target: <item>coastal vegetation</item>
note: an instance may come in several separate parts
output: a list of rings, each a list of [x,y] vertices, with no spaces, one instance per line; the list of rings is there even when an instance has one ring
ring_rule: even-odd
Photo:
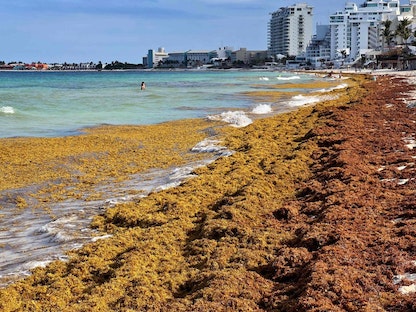
[[[115,61],[108,64],[105,64],[103,67],[101,64],[101,68],[98,67],[97,69],[113,70],[125,70],[138,69],[142,69],[145,67],[141,64],[134,64],[126,62],[123,63],[118,61]],[[99,65],[100,64],[96,65],[99,66]]]
[[[37,62],[25,63],[20,61],[16,62],[8,62],[7,65],[4,61],[0,61],[0,70],[104,70],[133,70],[142,69],[145,67],[141,64],[134,64],[126,62],[113,61],[109,63],[102,64],[101,60],[97,63],[92,62],[72,63],[65,62],[61,63],[55,63],[47,64],[39,61]]]

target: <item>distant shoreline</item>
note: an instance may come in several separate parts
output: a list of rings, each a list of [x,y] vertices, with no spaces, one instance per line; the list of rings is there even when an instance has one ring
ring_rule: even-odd
[[[223,72],[230,71],[267,71],[290,72],[297,72],[293,70],[288,70],[273,68],[268,69],[264,68],[229,68],[225,69],[217,68],[208,68],[200,69],[196,68],[188,69],[177,68],[169,69],[152,69],[120,69],[106,70],[104,69],[100,70],[92,69],[87,69],[83,70],[81,69],[73,70],[75,69],[61,70],[14,70],[0,69],[0,72],[173,72],[178,71],[176,72],[195,71],[199,72],[202,71],[225,71]],[[304,71],[304,73],[308,73],[308,71]]]

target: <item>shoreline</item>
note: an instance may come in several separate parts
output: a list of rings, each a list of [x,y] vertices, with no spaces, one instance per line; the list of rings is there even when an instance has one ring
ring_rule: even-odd
[[[183,162],[182,158],[195,156],[198,160],[197,155],[189,152],[191,148],[209,135],[203,132],[218,127],[221,123],[197,119],[190,119],[161,123],[153,125],[105,125],[85,128],[77,135],[50,137],[22,137],[0,138],[2,148],[0,159],[4,165],[1,169],[5,178],[0,183],[0,190],[11,188],[16,188],[35,183],[54,179],[58,177],[70,179],[73,174],[81,169],[85,165],[82,176],[89,179],[95,179],[98,168],[102,171],[102,176],[117,178],[118,175],[126,175],[153,168],[154,164],[160,162],[160,167],[162,168]],[[157,151],[168,150],[173,154],[165,155],[159,152],[160,157],[167,156],[163,161],[155,154],[155,160],[151,160],[144,153],[143,145],[153,154]],[[165,141],[158,141],[153,139],[154,133],[158,133]],[[131,156],[137,157],[136,162],[132,162],[127,166],[128,160]],[[40,177],[39,181],[29,173],[37,171]],[[187,139],[177,142],[177,136],[182,136]],[[117,169],[118,173],[112,172],[112,162]],[[14,174],[18,178],[14,181],[6,181],[13,177]],[[16,180],[26,178],[28,182]],[[61,170],[59,174],[54,167]],[[106,164],[101,163],[106,160]]]
[[[198,119],[188,119],[151,125],[134,126],[130,125],[118,126],[104,125],[86,128],[78,135],[59,137],[32,137],[4,138],[0,139],[0,160],[3,164],[0,170],[0,223],[2,242],[0,246],[4,258],[0,262],[1,267],[0,282],[1,287],[25,276],[31,267],[42,266],[54,259],[66,258],[65,252],[97,239],[106,233],[97,233],[90,228],[91,218],[99,214],[105,209],[124,201],[131,201],[144,196],[148,193],[173,186],[188,178],[193,168],[209,163],[227,151],[215,144],[216,128],[222,127],[223,123]],[[207,146],[200,145],[208,139]],[[27,260],[20,258],[27,254]],[[25,238],[22,233],[31,236]],[[177,138],[183,137],[179,143]]]
[[[33,275],[0,291],[0,306],[5,311],[35,309],[64,309],[70,305],[75,312],[98,308],[105,311],[128,310],[181,311],[192,310],[252,310],[263,311],[299,309],[303,311],[320,307],[328,309],[346,308],[336,302],[361,302],[357,304],[350,303],[349,311],[362,311],[365,306],[371,310],[378,308],[411,302],[412,296],[401,295],[394,286],[392,273],[379,277],[387,287],[373,286],[371,279],[365,273],[370,268],[353,265],[362,261],[347,242],[364,240],[358,235],[354,236],[355,227],[349,232],[343,232],[353,217],[344,215],[349,206],[342,208],[344,212],[338,217],[336,207],[351,199],[341,197],[342,192],[351,189],[356,193],[362,182],[369,194],[380,194],[370,191],[370,186],[384,186],[374,177],[384,157],[375,158],[377,162],[356,172],[352,171],[343,179],[349,164],[361,165],[373,151],[359,148],[366,143],[360,141],[366,123],[377,130],[385,117],[390,115],[392,127],[398,127],[388,104],[399,108],[403,119],[403,101],[396,96],[406,90],[404,84],[394,83],[395,90],[378,99],[376,88],[390,79],[382,77],[376,81],[358,75],[354,86],[335,92],[341,96],[336,99],[300,108],[294,111],[258,120],[245,128],[226,128],[222,137],[227,148],[235,151],[234,155],[218,159],[215,163],[196,170],[197,177],[173,189],[151,194],[145,198],[111,208],[94,220],[93,226],[114,236],[108,239],[84,246],[81,250],[72,252],[69,262],[55,262],[45,268],[36,269]],[[386,208],[381,204],[375,206],[374,202],[362,211],[378,220],[378,209]],[[357,130],[355,143],[347,148],[341,144],[351,141],[351,137],[344,138],[351,125]],[[369,234],[383,232],[383,238],[387,243],[388,228],[365,226]],[[387,192],[383,200],[391,205],[400,194],[412,194],[400,189],[398,194]],[[388,114],[381,117],[381,123],[374,123],[380,116],[369,109],[378,103]],[[388,143],[402,133],[393,133],[380,149],[390,151]],[[361,273],[364,286],[353,293],[354,284]],[[396,263],[393,272],[404,274],[407,270]],[[352,259],[350,264],[335,263],[346,255]],[[327,180],[330,193],[318,187]],[[371,287],[376,287],[382,298],[377,299]],[[361,158],[355,155],[355,150],[362,151],[361,162],[353,163]],[[394,164],[394,152],[385,161]],[[369,245],[362,256],[370,255],[372,249]],[[391,179],[394,171],[389,169],[386,178]],[[368,205],[355,198],[355,205]],[[341,151],[348,151],[352,158],[338,158],[348,156]],[[349,120],[348,113],[354,113],[354,120]],[[404,186],[410,191],[413,181]],[[381,249],[372,248],[379,257]],[[361,171],[372,178],[360,177]],[[355,269],[345,276],[344,270]],[[402,240],[403,248],[410,242]],[[325,179],[314,181],[320,175]],[[390,85],[382,91],[394,88]],[[392,220],[394,211],[389,211]]]

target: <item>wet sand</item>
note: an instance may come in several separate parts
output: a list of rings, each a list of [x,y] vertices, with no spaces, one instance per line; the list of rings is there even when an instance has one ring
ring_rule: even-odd
[[[34,271],[33,275],[0,291],[0,310],[5,311],[313,311],[414,311],[416,256],[414,246],[414,209],[416,205],[415,158],[416,109],[405,105],[406,92],[413,88],[403,77],[381,76],[375,81],[370,76],[358,75],[349,80],[350,88],[330,92],[335,99],[256,121],[245,128],[222,127],[200,120],[186,121],[154,127],[105,127],[93,130],[85,136],[50,139],[0,139],[3,182],[1,190],[42,182],[46,183],[45,196],[73,196],[84,193],[92,183],[109,179],[122,179],[144,168],[154,160],[160,166],[174,165],[200,156],[189,153],[189,148],[216,130],[224,145],[236,152],[196,171],[198,176],[177,187],[107,209],[104,214],[95,218],[92,226],[113,236],[87,245],[71,253],[69,262],[56,262]],[[68,193],[66,183],[73,183],[75,191]],[[25,209],[25,198],[16,203]]]

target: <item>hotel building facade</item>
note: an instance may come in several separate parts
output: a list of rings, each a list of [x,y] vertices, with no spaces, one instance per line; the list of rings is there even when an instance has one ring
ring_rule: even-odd
[[[352,2],[347,2],[343,11],[336,12],[330,16],[331,42],[331,59],[335,59],[340,58],[343,51],[347,54],[350,61],[354,61],[371,51],[382,51],[384,38],[381,35],[384,25],[381,23],[389,19],[392,23],[391,31],[395,30],[399,22],[403,19],[408,19],[413,23],[415,18],[416,8],[416,0],[411,0],[406,4],[401,4],[399,0],[368,0],[359,6]]]
[[[277,55],[294,56],[304,53],[313,35],[313,8],[305,3],[301,3],[290,6],[281,8],[271,14],[271,18],[268,25],[268,49],[270,57],[276,57]]]

